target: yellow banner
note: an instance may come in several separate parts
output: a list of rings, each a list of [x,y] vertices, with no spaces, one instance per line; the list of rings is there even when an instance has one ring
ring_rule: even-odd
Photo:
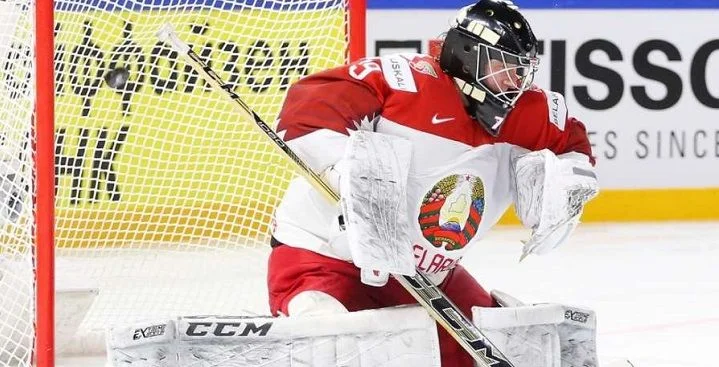
[[[56,121],[57,203],[59,238],[68,240],[186,241],[201,238],[223,238],[239,234],[255,236],[266,231],[271,212],[293,172],[266,137],[255,130],[254,124],[236,111],[223,94],[212,90],[168,47],[159,42],[154,35],[165,22],[171,22],[180,36],[271,125],[292,82],[303,76],[345,62],[345,12],[335,9],[304,12],[281,12],[266,10],[225,11],[221,10],[185,11],[58,13],[56,19]]]

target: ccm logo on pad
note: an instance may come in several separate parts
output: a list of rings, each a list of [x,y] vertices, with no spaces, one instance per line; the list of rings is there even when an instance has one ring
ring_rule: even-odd
[[[272,322],[265,322],[257,325],[255,322],[189,322],[184,334],[187,336],[194,337],[204,337],[208,336],[227,337],[258,336],[266,336],[273,324]]]

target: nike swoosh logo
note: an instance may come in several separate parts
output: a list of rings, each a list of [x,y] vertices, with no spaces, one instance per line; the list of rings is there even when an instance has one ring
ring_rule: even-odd
[[[444,118],[438,118],[438,114],[435,114],[432,118],[431,122],[433,123],[431,124],[440,124],[446,122],[451,121],[455,119],[454,117]]]

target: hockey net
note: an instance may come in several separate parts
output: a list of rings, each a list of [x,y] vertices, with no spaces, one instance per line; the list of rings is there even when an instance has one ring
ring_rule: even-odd
[[[294,171],[255,128],[237,114],[219,93],[213,92],[170,48],[157,41],[154,33],[167,22],[267,121],[274,121],[289,85],[303,75],[343,63],[364,51],[364,45],[349,47],[355,32],[352,9],[361,10],[363,1],[341,0],[57,0],[54,5],[55,183],[55,280],[57,289],[56,344],[62,353],[102,352],[104,328],[114,325],[193,314],[267,314],[265,282],[268,234],[272,211]],[[33,243],[38,213],[35,208],[34,107],[36,102],[34,2],[27,0],[0,1],[0,230],[0,366],[31,366],[35,313],[34,273]],[[100,291],[89,303],[69,301],[61,293],[66,290],[84,293],[87,288]],[[51,53],[38,47],[38,57]],[[40,312],[51,305],[37,304]],[[39,89],[50,85],[38,80]]]

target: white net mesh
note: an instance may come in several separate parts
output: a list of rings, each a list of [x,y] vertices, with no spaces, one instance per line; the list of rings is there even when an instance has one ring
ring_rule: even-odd
[[[28,3],[0,2],[0,229],[0,315],[0,365],[27,365],[32,355],[34,308],[34,296],[32,244],[33,223],[32,198],[28,195],[32,174],[32,160],[29,141],[34,102],[32,86],[34,82],[32,54],[34,43],[32,29],[33,13]]]
[[[55,3],[56,224],[57,288],[98,288],[100,293],[76,331],[58,330],[58,345],[65,348],[101,349],[103,328],[133,321],[191,314],[225,314],[266,313],[265,268],[271,213],[294,171],[250,122],[243,120],[221,94],[213,91],[168,47],[158,42],[155,33],[164,23],[172,23],[179,36],[188,43],[268,122],[274,121],[288,86],[300,76],[345,62],[348,42],[347,0],[217,0],[149,0],[144,1],[60,0]],[[32,330],[32,198],[29,191],[32,176],[31,131],[34,100],[32,4],[27,0],[0,1],[0,122],[2,133],[0,200],[2,235],[0,270],[0,365],[29,365]],[[58,318],[64,318],[62,298],[58,296]],[[24,204],[18,213],[16,202]]]

